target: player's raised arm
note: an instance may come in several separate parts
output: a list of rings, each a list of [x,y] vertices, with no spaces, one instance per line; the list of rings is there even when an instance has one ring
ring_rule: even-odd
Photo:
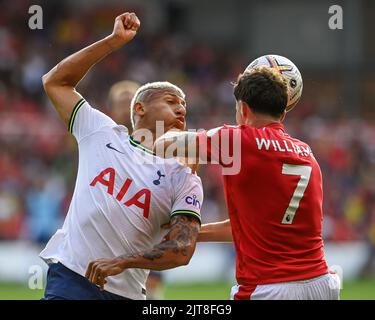
[[[76,103],[82,98],[75,88],[79,82],[85,75],[91,67],[110,53],[119,48],[134,38],[140,25],[138,17],[133,13],[128,12],[116,17],[112,34],[97,42],[73,54],[62,61],[47,73],[43,77],[43,85],[46,92],[59,114],[62,120],[68,125],[69,120],[73,109]]]
[[[149,251],[128,255],[118,257],[114,259],[101,259],[90,262],[86,272],[86,277],[92,282],[104,289],[105,279],[106,277],[118,274],[129,268],[136,268],[156,270],[164,270],[188,264],[194,252],[200,227],[200,222],[198,218],[190,215],[176,215],[171,218],[170,225],[170,230],[165,238],[166,240],[157,245]]]

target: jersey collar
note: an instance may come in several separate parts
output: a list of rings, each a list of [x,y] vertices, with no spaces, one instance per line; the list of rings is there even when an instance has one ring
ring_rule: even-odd
[[[131,146],[132,144],[132,146],[140,149],[150,154],[155,155],[156,155],[153,151],[143,146],[140,142],[136,140],[130,135],[129,136],[129,141]]]

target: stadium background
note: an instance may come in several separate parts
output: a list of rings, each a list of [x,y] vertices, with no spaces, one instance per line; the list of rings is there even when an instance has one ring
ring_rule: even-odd
[[[324,236],[329,264],[342,267],[344,280],[342,299],[375,299],[375,63],[373,59],[375,48],[372,32],[375,28],[375,2],[370,0],[344,1],[239,1],[178,0],[142,1],[85,0],[75,1],[17,1],[0,1],[0,260],[0,299],[33,299],[42,296],[42,290],[32,290],[28,287],[33,265],[45,268],[37,256],[38,251],[61,224],[67,211],[74,185],[77,166],[77,145],[58,118],[42,90],[41,76],[64,57],[110,33],[114,17],[123,11],[134,10],[140,17],[142,24],[140,32],[132,43],[111,55],[92,69],[78,89],[94,105],[107,112],[107,92],[114,82],[124,79],[136,80],[141,83],[158,80],[168,80],[181,86],[187,94],[189,128],[212,128],[223,123],[234,124],[234,102],[230,82],[257,56],[269,53],[285,55],[298,65],[304,79],[304,92],[299,105],[287,116],[286,127],[289,133],[309,143],[322,168],[324,180]],[[227,299],[234,279],[234,253],[231,245],[200,245],[191,265],[165,273],[165,299]],[[202,212],[204,222],[220,220],[227,217],[218,168],[213,166],[200,169],[205,191],[205,201]],[[328,26],[328,7],[334,4],[341,5],[344,13],[344,30],[330,30]],[[28,8],[37,3],[43,8],[43,30],[28,29]]]

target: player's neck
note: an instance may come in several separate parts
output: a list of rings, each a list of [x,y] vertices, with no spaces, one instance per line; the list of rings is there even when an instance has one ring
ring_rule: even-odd
[[[140,143],[146,148],[150,150],[154,149],[153,148],[154,143],[156,134],[151,130],[143,128],[136,128],[131,135],[132,135],[133,138]]]
[[[272,117],[264,116],[260,116],[262,117],[257,117],[250,120],[251,119],[248,119],[247,124],[253,127],[260,128],[261,128],[274,123],[281,123],[279,119],[276,119]]]

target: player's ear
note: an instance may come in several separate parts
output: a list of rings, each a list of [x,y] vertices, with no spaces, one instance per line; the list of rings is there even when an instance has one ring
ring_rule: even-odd
[[[246,102],[240,101],[240,111],[241,115],[244,119],[248,119],[251,113],[251,110],[249,106]]]
[[[145,107],[142,102],[136,102],[134,105],[134,113],[139,116],[144,116],[145,112]]]

